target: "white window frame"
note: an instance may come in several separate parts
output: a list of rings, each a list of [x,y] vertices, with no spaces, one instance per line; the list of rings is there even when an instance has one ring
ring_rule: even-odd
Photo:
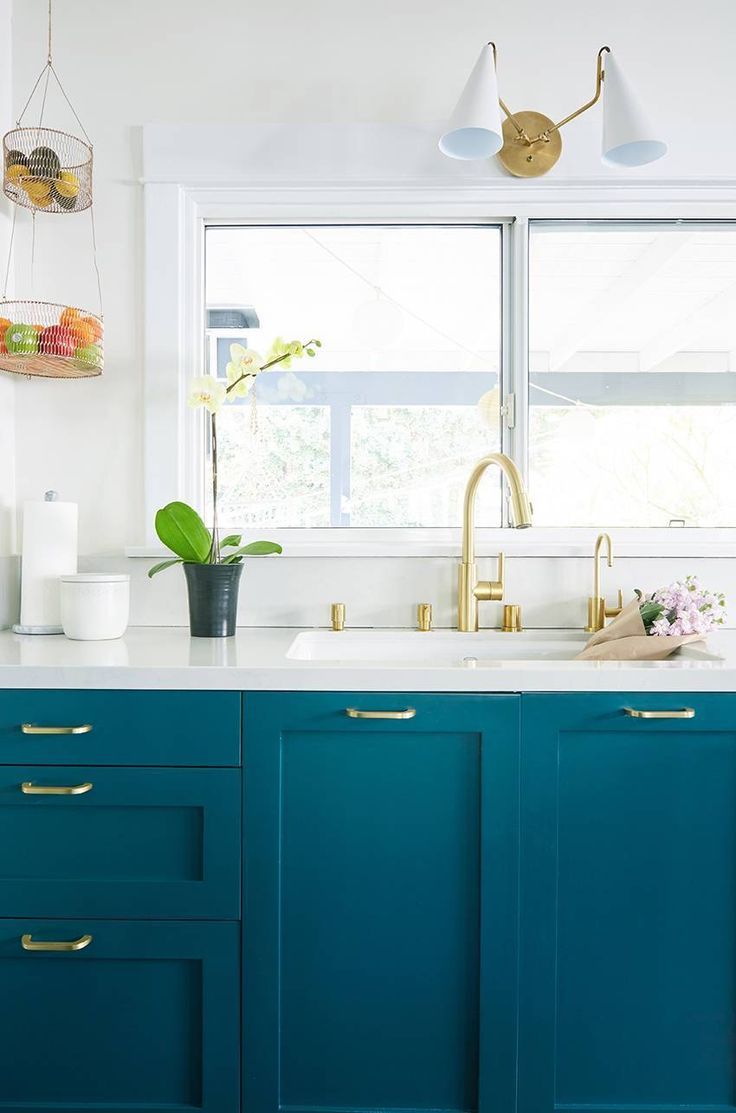
[[[488,183],[425,180],[362,182],[342,178],[285,185],[283,176],[255,183],[229,182],[223,170],[217,182],[204,184],[186,180],[197,174],[174,166],[171,179],[162,174],[166,153],[153,161],[158,174],[144,181],[145,362],[144,413],[145,544],[128,550],[129,555],[148,555],[161,551],[152,526],[156,508],[175,498],[202,505],[204,474],[202,416],[185,405],[187,382],[202,371],[204,350],[204,238],[207,225],[262,224],[501,224],[503,249],[502,404],[514,393],[517,414],[524,417],[511,428],[504,422],[502,446],[526,471],[528,366],[528,244],[530,220],[736,220],[736,183],[649,182],[512,182],[505,178]],[[327,527],[319,529],[269,530],[269,537],[282,541],[288,555],[405,556],[456,555],[460,539],[458,529]],[[649,529],[616,529],[619,553],[626,555],[736,556],[736,529]],[[479,529],[479,552],[493,552],[502,544],[508,551],[533,555],[588,555],[596,530],[539,528],[521,534],[509,529]],[[214,147],[200,141],[198,146],[207,151]]]

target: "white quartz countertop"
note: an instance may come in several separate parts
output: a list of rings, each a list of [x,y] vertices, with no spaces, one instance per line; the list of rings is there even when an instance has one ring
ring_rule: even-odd
[[[390,659],[390,651],[373,661],[349,660],[343,634],[334,634],[335,653],[333,660],[303,660],[287,656],[298,630],[279,628],[257,629],[243,628],[231,639],[192,639],[182,627],[133,627],[120,640],[104,642],[74,642],[62,636],[25,636],[0,631],[0,688],[181,689],[231,690],[330,691],[528,692],[575,691],[717,692],[736,691],[736,631],[721,631],[708,639],[709,656],[691,648],[664,662],[580,662],[572,660],[473,659],[474,634],[461,635],[468,645],[468,657],[422,662]],[[582,632],[564,631],[530,632],[530,638],[570,640],[571,654]],[[416,637],[422,638],[442,637],[442,630]],[[498,633],[499,640],[516,637]]]

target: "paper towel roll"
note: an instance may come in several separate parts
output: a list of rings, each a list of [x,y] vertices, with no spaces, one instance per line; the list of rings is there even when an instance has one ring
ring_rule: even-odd
[[[78,506],[74,503],[48,500],[24,502],[23,513],[21,574],[21,607],[20,626],[15,628],[22,633],[50,633],[61,632],[59,575],[77,573]]]

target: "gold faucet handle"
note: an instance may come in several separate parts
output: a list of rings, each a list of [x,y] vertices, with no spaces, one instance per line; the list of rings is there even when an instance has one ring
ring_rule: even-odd
[[[618,589],[617,605],[614,607],[610,607],[604,603],[604,616],[607,618],[617,617],[621,612],[624,606],[622,589]]]
[[[481,601],[500,601],[504,598],[505,584],[505,553],[499,552],[497,562],[497,573],[498,579],[494,581],[479,581],[476,585],[474,591],[475,597]]]
[[[346,608],[344,603],[333,603],[331,606],[331,627],[333,631],[340,632],[344,630]]]
[[[428,603],[419,603],[417,606],[417,627],[420,632],[431,632],[432,628],[432,604]]]

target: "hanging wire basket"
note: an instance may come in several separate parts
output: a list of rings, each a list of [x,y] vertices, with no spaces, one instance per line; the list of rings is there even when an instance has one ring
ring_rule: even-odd
[[[34,300],[0,300],[0,369],[21,375],[54,378],[81,378],[98,376],[103,372],[104,359],[102,318],[85,310],[50,302]]]
[[[3,138],[3,191],[10,200],[31,210],[55,213],[82,212],[92,204],[92,179],[93,159],[92,146],[85,141],[66,132],[41,126],[16,127]]]

